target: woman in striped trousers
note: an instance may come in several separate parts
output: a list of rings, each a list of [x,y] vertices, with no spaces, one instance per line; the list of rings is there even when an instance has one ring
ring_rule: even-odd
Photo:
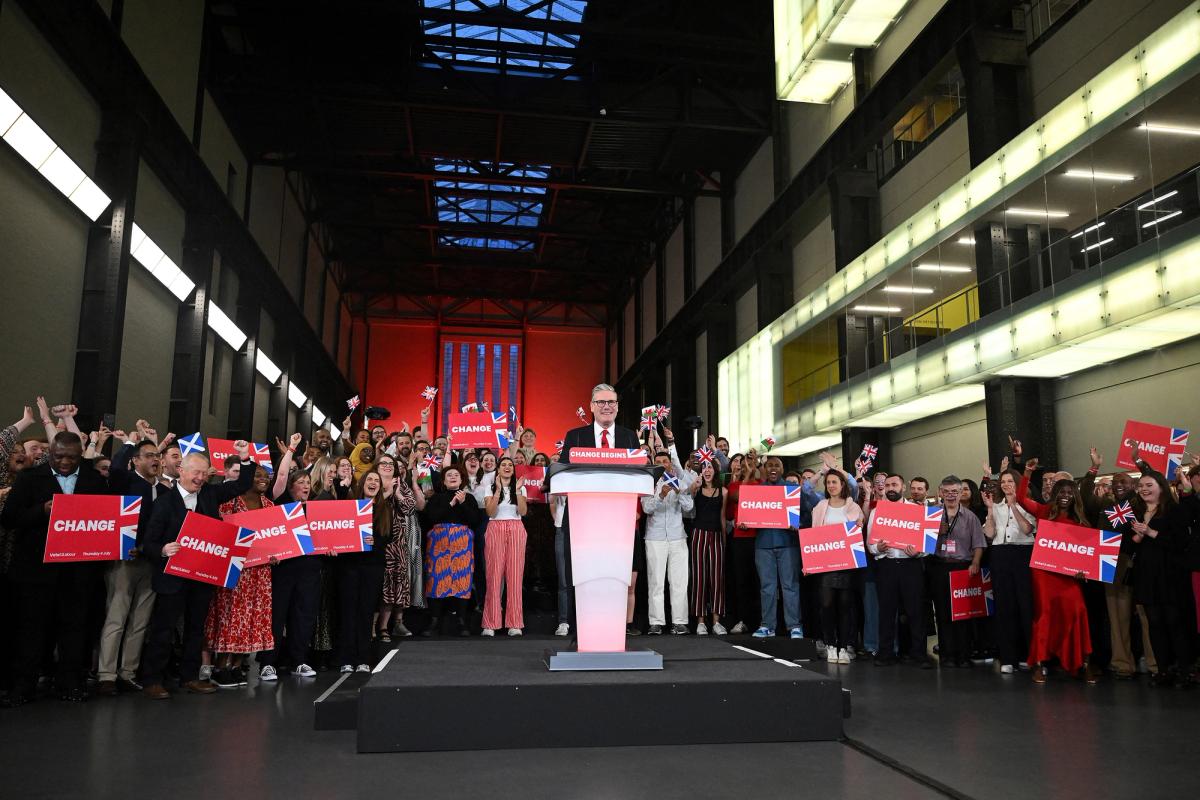
[[[520,518],[528,512],[523,481],[515,477],[514,460],[506,456],[498,461],[496,472],[486,477],[480,486],[485,498],[484,507],[490,519],[485,536],[486,594],[482,624],[482,635],[490,637],[501,627],[501,593],[507,584],[507,601],[503,620],[510,636],[520,636],[523,632],[523,603],[522,592],[527,534]]]
[[[725,589],[724,584],[725,562],[725,490],[716,483],[714,464],[708,462],[701,467],[699,480],[693,483],[695,511],[689,549],[691,612],[697,619],[696,635],[705,635],[710,632],[705,617],[711,614],[711,632],[716,635],[723,635],[727,633],[719,618],[725,613]]]

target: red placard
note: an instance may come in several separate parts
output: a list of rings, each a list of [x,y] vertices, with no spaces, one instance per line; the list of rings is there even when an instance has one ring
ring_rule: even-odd
[[[235,588],[245,560],[255,536],[254,531],[189,511],[176,540],[181,549],[174,555],[169,557],[163,573],[226,588]]]
[[[614,448],[591,448],[571,447],[569,456],[572,464],[612,464],[635,465],[645,465],[649,462],[645,451],[639,448],[622,449]]]
[[[523,485],[525,490],[527,501],[542,503],[547,502],[546,494],[542,487],[545,477],[546,468],[526,465],[518,465],[515,469],[515,476],[525,481]]]
[[[1180,467],[1189,436],[1190,431],[1130,420],[1125,425],[1116,462],[1117,466],[1128,469],[1138,469],[1132,458],[1132,445],[1136,442],[1139,446],[1139,457],[1154,469],[1164,474],[1168,480],[1173,480],[1176,470]]]
[[[736,519],[738,525],[744,525],[748,528],[798,528],[800,524],[801,486],[787,484],[776,486],[742,485],[739,492]]]
[[[238,455],[233,440],[210,437],[206,440],[211,464],[216,470],[216,475],[225,476],[224,462],[227,457]],[[268,472],[274,471],[268,447],[263,444],[252,444],[249,449],[249,457],[257,463],[266,467]]]
[[[949,576],[950,607],[953,621],[990,616],[994,614],[994,598],[990,570],[984,567],[977,575],[971,575],[967,569],[950,571]]]
[[[137,528],[143,500],[140,496],[94,495],[75,495],[57,494],[53,498],[44,554],[44,563],[92,561],[127,560],[136,542]]]
[[[1073,576],[1082,573],[1087,579],[1110,583],[1115,579],[1117,559],[1122,535],[1118,533],[1048,520],[1038,520],[1034,548],[1030,561],[1031,568]]]
[[[842,570],[864,568],[867,564],[867,556],[861,527],[858,522],[847,521],[818,527],[800,529],[799,538],[803,568],[806,575]]]
[[[302,503],[297,502],[272,506],[227,516],[225,521],[256,532],[256,536],[244,564],[248,568],[268,563],[272,556],[279,561],[311,554],[314,549]]]
[[[373,548],[365,542],[365,537],[373,535],[373,501],[369,499],[357,500],[310,501],[305,508],[314,553],[321,554],[332,552],[366,552]]]
[[[890,548],[903,549],[910,544],[920,552],[931,553],[935,551],[943,513],[942,507],[922,505],[897,501],[880,500],[876,505],[872,515],[869,531],[870,542],[886,541]]]
[[[490,412],[449,413],[447,433],[451,438],[453,449],[477,447],[505,450],[509,444],[507,433],[507,414]]]

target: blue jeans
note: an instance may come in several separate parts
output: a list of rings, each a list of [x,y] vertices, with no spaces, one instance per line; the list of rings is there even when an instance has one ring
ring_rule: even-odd
[[[563,527],[555,527],[555,554],[557,577],[557,610],[559,623],[569,623],[572,609],[573,589],[570,572],[568,568],[569,555]]]
[[[755,548],[755,563],[759,575],[762,616],[761,626],[771,630],[775,628],[776,616],[777,588],[782,585],[782,592],[785,623],[788,629],[799,627],[801,623],[799,595],[799,566],[800,560],[798,547],[782,547],[778,548]]]

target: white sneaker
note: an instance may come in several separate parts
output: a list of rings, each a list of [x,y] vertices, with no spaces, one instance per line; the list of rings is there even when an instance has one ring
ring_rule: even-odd
[[[843,653],[848,660],[842,663],[848,663],[856,658],[856,652],[853,647],[849,647],[844,649]]]
[[[1005,664],[1001,666],[1000,671],[1001,674],[1014,674],[1014,669],[1011,664]]]
[[[340,673],[345,674],[354,672],[354,667],[350,664],[342,664],[339,670]]]
[[[555,635],[561,637],[565,637],[569,635],[569,624],[564,622],[565,623],[559,623],[555,631]]]
[[[493,629],[484,628],[481,633],[481,636],[486,637],[494,637],[496,631]]]
[[[838,663],[846,665],[850,664],[852,659],[851,654],[853,649],[838,649]]]
[[[518,637],[523,635],[523,631],[519,628],[509,628],[507,632],[508,636],[513,637]]]
[[[827,652],[827,647],[822,640],[817,640],[815,645],[817,653],[820,655],[825,656]]]
[[[712,633],[717,636],[723,636],[728,634],[729,632],[723,625],[718,622],[713,625],[712,629]]]
[[[199,672],[199,681],[210,681],[212,676],[213,669],[213,665],[201,665]]]
[[[412,632],[401,623],[397,623],[394,627],[392,635],[399,637],[408,637],[412,636]]]
[[[745,634],[748,629],[744,622],[740,621],[736,623],[730,631],[730,633],[737,635],[738,634]]]
[[[360,673],[370,673],[371,669],[370,665],[364,663],[358,665],[356,671]]]
[[[709,631],[705,623],[698,623],[695,631],[696,635],[708,635]]]
[[[314,677],[317,673],[312,667],[303,663],[292,669],[292,675],[299,677]]]
[[[266,665],[261,668],[259,676],[260,682],[272,682],[277,681],[278,677],[275,667],[270,665]]]

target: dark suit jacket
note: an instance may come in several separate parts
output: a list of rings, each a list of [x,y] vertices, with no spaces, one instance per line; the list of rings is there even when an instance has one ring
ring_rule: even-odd
[[[56,578],[56,569],[63,565],[47,565],[43,563],[49,519],[43,505],[62,490],[48,463],[22,470],[17,476],[4,508],[1,522],[12,531],[15,538],[12,565],[14,580],[51,584]],[[82,495],[109,495],[108,481],[102,475],[94,470],[90,461],[81,459],[74,493]]]
[[[564,437],[563,451],[559,459],[559,463],[570,463],[570,451],[572,447],[597,448],[593,423],[585,426],[569,430]],[[624,449],[641,447],[641,443],[638,439],[637,433],[629,429],[614,425],[612,429],[613,441],[611,447]]]
[[[185,586],[185,579],[162,573],[167,559],[162,554],[163,545],[176,540],[187,514],[187,509],[177,488],[159,496],[153,507],[151,518],[142,542],[143,552],[155,567],[156,572],[152,580],[153,589],[160,594],[176,594]],[[203,485],[198,493],[196,512],[219,520],[221,505],[247,492],[253,484],[255,470],[251,461],[245,461],[236,481]]]
[[[153,485],[135,471],[129,468],[130,460],[136,452],[138,445],[126,444],[116,451],[111,460],[109,483],[110,491],[114,494],[129,496],[140,496],[143,501],[140,512],[137,536],[137,548],[141,548],[153,509]],[[159,496],[170,490],[160,483]]]

